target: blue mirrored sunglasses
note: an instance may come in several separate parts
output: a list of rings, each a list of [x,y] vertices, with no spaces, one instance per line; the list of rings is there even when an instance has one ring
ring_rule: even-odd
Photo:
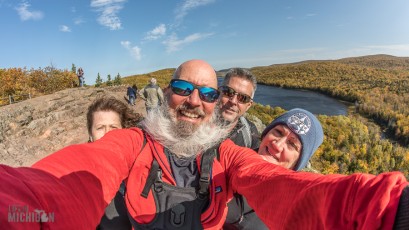
[[[218,98],[220,94],[218,90],[210,87],[200,86],[198,86],[190,82],[184,80],[178,79],[172,79],[170,82],[170,87],[175,94],[182,96],[187,96],[191,95],[194,90],[194,89],[198,89],[200,99],[203,101],[211,103],[215,102]]]

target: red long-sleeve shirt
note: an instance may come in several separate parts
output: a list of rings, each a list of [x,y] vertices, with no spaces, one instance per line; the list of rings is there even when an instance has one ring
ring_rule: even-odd
[[[95,229],[106,206],[114,196],[122,180],[128,177],[126,200],[127,207],[132,217],[140,223],[147,223],[153,219],[156,210],[151,191],[146,199],[140,196],[146,180],[153,158],[157,160],[163,170],[163,182],[175,185],[173,177],[162,146],[148,137],[148,142],[142,152],[143,134],[140,129],[135,128],[128,130],[116,130],[107,134],[98,142],[67,147],[39,161],[31,168],[14,168],[0,165],[0,222],[3,229],[35,229],[41,227],[39,222],[10,221],[9,216],[18,212],[12,207],[25,206],[31,213],[40,210],[54,218],[45,223],[41,223],[42,229]],[[220,157],[214,161],[210,191],[210,207],[200,216],[204,229],[220,229],[226,215],[226,203],[231,198],[234,191],[244,195],[259,217],[272,229],[391,229],[393,224],[401,192],[408,183],[401,173],[387,173],[376,176],[365,174],[357,174],[349,176],[339,175],[324,175],[308,173],[294,172],[266,162],[251,150],[234,145],[232,141],[228,140],[222,143],[219,148]]]

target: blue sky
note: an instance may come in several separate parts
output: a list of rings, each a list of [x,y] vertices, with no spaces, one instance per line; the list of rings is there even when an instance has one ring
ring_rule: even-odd
[[[310,60],[337,59],[345,57],[379,54],[387,54],[403,57],[409,57],[409,0],[264,0],[185,0],[181,1],[161,0],[148,0],[144,1],[126,0],[0,0],[0,68],[20,67],[41,68],[52,65],[59,69],[70,69],[73,63],[78,67],[83,67],[87,84],[94,84],[98,71],[104,80],[109,73],[113,77],[118,73],[123,77],[135,74],[146,73],[165,68],[174,68],[188,59],[204,59],[214,66],[216,70],[233,67],[250,67]]]

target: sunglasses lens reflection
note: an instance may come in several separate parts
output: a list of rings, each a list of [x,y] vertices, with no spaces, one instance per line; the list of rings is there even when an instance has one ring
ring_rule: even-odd
[[[199,89],[199,95],[202,100],[208,102],[213,102],[217,100],[219,96],[219,92],[216,90],[212,88],[208,87],[203,87]]]
[[[183,81],[175,81],[171,82],[171,88],[174,93],[182,96],[186,96],[190,95],[193,91],[194,88],[193,85],[187,82]]]
[[[230,98],[235,97],[233,96],[237,94],[237,99],[239,103],[247,103],[251,101],[252,100],[250,96],[240,93],[238,93],[233,89],[227,86],[221,86],[220,89],[223,95]]]
[[[189,82],[182,80],[175,79],[171,80],[170,86],[173,92],[178,95],[184,96],[188,96],[192,93],[195,88],[199,90],[199,95],[200,99],[206,102],[214,102],[218,99],[219,95],[219,91],[213,88],[209,87],[198,87]]]

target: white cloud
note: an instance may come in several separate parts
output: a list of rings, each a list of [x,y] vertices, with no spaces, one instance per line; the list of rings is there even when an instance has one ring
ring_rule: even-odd
[[[201,6],[204,6],[212,3],[216,1],[214,0],[186,0],[175,10],[176,18],[176,24],[179,24],[188,13],[189,11]]]
[[[137,46],[135,46],[130,49],[131,56],[132,56],[137,60],[139,60],[137,61],[141,60],[141,49]]]
[[[111,30],[117,30],[122,28],[120,19],[117,15],[124,5],[127,0],[91,0],[91,7],[93,7],[96,11],[100,13],[100,14],[97,20],[100,24],[107,27]]]
[[[172,52],[180,50],[183,46],[202,39],[209,37],[213,35],[213,33],[207,33],[203,34],[199,33],[194,33],[180,40],[178,39],[176,34],[172,34],[168,39],[162,42],[166,47],[167,52]]]
[[[40,11],[30,11],[29,8],[31,5],[26,2],[22,2],[16,9],[22,21],[31,20],[39,20],[43,18],[43,13]]]
[[[120,41],[121,45],[129,51],[131,56],[137,60],[137,61],[141,60],[141,49],[137,46],[131,47],[131,42],[129,41]]]
[[[122,41],[120,42],[123,47],[128,48],[130,47],[131,43],[128,41]]]
[[[77,25],[83,24],[85,21],[82,19],[84,18],[78,17],[74,19],[74,24]]]
[[[60,31],[63,32],[71,32],[71,30],[68,26],[64,25],[60,25],[59,28]]]
[[[305,16],[310,17],[316,16],[316,14],[314,13],[310,13]]]
[[[367,46],[367,48],[376,50],[389,51],[409,51],[409,44],[400,44],[396,45],[379,45]]]
[[[158,39],[164,35],[166,34],[166,28],[165,24],[160,24],[160,25],[156,27],[152,30],[148,32],[147,33],[146,38],[145,36],[144,40],[154,40]]]

